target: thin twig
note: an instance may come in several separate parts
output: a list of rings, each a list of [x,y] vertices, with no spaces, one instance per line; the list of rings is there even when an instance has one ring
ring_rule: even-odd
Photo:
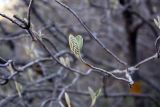
[[[74,11],[68,6],[58,0],[55,0],[56,2],[65,8],[75,16],[75,17],[82,25],[89,34],[102,48],[111,55],[120,63],[124,65],[125,65],[126,68],[127,64],[127,63],[123,61],[119,58],[112,52],[104,46],[104,45],[92,32],[84,22],[77,14],[75,11]]]
[[[28,7],[28,11],[27,16],[28,24],[30,27],[31,21],[31,10],[34,0],[30,0],[29,6]]]
[[[7,19],[13,23],[21,28],[23,28],[25,27],[21,25],[16,22],[16,21],[9,17],[4,14],[0,13],[0,17],[1,16]]]
[[[143,60],[135,65],[134,67],[137,68],[143,64],[149,62],[150,61],[158,58],[158,54],[157,53]]]

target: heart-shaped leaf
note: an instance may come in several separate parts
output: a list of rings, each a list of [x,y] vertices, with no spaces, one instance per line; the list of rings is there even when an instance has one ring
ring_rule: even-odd
[[[71,33],[69,36],[69,45],[71,50],[75,55],[77,58],[80,58],[80,47],[78,46],[80,46],[82,42],[81,38],[80,40],[81,37],[78,37],[78,41],[77,41],[76,37],[74,37]],[[81,42],[78,42],[79,40]],[[79,45],[79,44],[80,44],[80,45]]]
[[[74,38],[76,38],[80,51],[81,50],[83,46],[83,39],[81,35],[78,35]]]

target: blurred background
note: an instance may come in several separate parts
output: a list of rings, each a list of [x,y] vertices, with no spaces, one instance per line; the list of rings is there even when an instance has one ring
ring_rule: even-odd
[[[74,56],[70,51],[68,43],[68,38],[69,34],[78,35],[82,35],[84,41],[84,45],[81,52],[83,59],[97,67],[110,71],[117,69],[125,69],[124,65],[120,64],[114,57],[106,52],[94,39],[90,37],[88,32],[84,28],[80,22],[73,16],[73,14],[54,0],[34,0],[31,10],[31,24],[33,33],[44,39],[44,42],[52,54],[63,63],[67,63],[66,65],[83,73],[89,72],[87,75],[81,75],[73,72],[60,65],[54,60],[51,59],[51,57],[39,43],[33,41],[27,32],[3,17],[0,16],[0,57],[6,60],[12,60],[17,68],[23,69],[23,72],[17,74],[15,77],[5,84],[0,85],[0,107],[67,107],[63,91],[67,92],[70,98],[72,107],[89,107],[91,103],[91,98],[89,94],[88,87],[90,87],[94,90],[102,89],[101,96],[97,98],[96,104],[93,107],[160,107],[160,72],[159,59],[152,60],[140,66],[139,70],[131,75],[135,83],[131,88],[127,82],[115,79],[111,76],[104,77],[104,75],[101,75],[93,70],[90,73],[90,69]],[[65,4],[75,11],[79,18],[82,18],[85,23],[96,37],[104,44],[104,46],[110,50],[122,60],[126,62],[129,66],[133,66],[139,62],[151,56],[156,53],[155,41],[159,34],[159,30],[156,26],[153,20],[160,15],[160,0],[58,0]],[[30,1],[28,0],[0,0],[0,12],[14,19],[12,15],[16,15],[22,19],[26,20],[28,8]],[[12,74],[7,67],[0,67],[0,80],[4,75],[8,76]],[[18,96],[15,81],[17,82],[20,87],[21,97]]]

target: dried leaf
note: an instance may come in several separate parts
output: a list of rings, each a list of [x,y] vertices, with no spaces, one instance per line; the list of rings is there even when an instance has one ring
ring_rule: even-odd
[[[69,57],[65,57],[64,59],[64,57],[60,57],[59,59],[61,63],[65,66],[69,66],[68,67],[70,66],[70,61]]]
[[[62,57],[59,58],[59,59],[61,63],[65,66],[66,66],[66,63],[64,58]]]
[[[15,81],[14,84],[15,82],[16,89],[18,93],[19,97],[21,97],[21,95],[22,85],[19,83]],[[14,72],[14,71],[11,64],[9,64],[8,68],[12,75]]]
[[[66,66],[68,66],[69,68],[70,64],[70,59],[71,58],[67,57],[65,59]]]
[[[156,16],[158,17],[155,19],[154,18],[154,22],[159,29],[160,29],[160,16]]]
[[[22,89],[22,85],[19,83],[15,81],[16,90],[17,90],[19,97],[23,96],[21,95]]]

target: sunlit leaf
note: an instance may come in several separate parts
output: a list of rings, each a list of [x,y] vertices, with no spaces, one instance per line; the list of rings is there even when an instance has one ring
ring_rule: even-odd
[[[95,95],[95,93],[91,87],[88,87],[88,90],[91,97],[93,100],[93,98]]]
[[[71,107],[71,102],[68,94],[66,92],[65,95],[65,99],[68,107]]]
[[[101,94],[102,90],[100,89],[99,88],[96,92],[96,95],[94,96],[99,97]]]
[[[91,97],[92,102],[91,103],[91,107],[94,105],[95,105],[97,99],[101,94],[101,89],[98,89],[95,93],[92,88],[88,87],[88,90]]]
[[[83,39],[81,35],[78,35],[74,38],[76,38],[80,51],[81,50],[83,46]]]
[[[76,38],[71,34],[69,36],[69,45],[71,50],[75,55],[77,58],[80,58],[80,49]]]

